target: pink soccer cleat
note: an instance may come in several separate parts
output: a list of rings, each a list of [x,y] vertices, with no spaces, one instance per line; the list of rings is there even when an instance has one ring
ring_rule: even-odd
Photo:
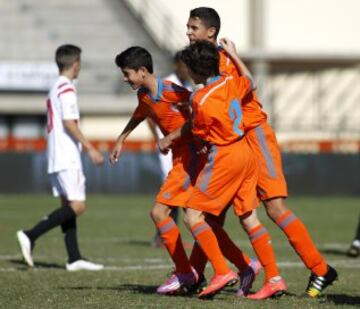
[[[197,283],[198,279],[198,276],[195,270],[195,269],[192,268],[192,272],[186,273],[179,273],[173,272],[169,278],[161,285],[157,288],[157,293],[163,295],[170,295],[175,294],[182,291],[185,292],[189,291],[193,285]]]

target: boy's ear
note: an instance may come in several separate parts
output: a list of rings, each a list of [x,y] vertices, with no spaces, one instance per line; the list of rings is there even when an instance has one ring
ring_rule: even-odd
[[[141,66],[138,71],[141,72],[141,73],[144,77],[145,75],[146,74],[148,73],[148,70],[143,66]]]
[[[208,37],[211,38],[215,37],[216,32],[216,28],[214,27],[210,27],[210,29],[209,27],[207,31],[208,33]]]

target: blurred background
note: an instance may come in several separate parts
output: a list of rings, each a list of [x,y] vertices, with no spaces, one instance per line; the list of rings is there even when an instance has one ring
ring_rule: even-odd
[[[53,59],[55,49],[61,44],[70,43],[78,45],[83,49],[82,68],[78,83],[82,130],[86,136],[105,152],[111,149],[114,140],[124,127],[137,103],[135,93],[123,83],[121,74],[114,64],[115,55],[130,46],[139,45],[148,49],[153,55],[156,74],[163,77],[172,72],[172,55],[187,44],[186,25],[190,9],[200,6],[210,6],[218,11],[223,22],[220,37],[225,36],[235,41],[239,53],[254,74],[263,105],[277,134],[283,153],[283,162],[290,193],[318,195],[360,195],[360,41],[358,37],[360,30],[360,2],[356,0],[222,0],[193,1],[137,0],[0,0],[0,192],[48,192],[45,148],[46,98],[49,88],[56,78],[57,72]],[[139,127],[129,139],[126,149],[118,165],[112,168],[107,161],[102,168],[94,168],[85,156],[84,161],[88,192],[105,193],[144,193],[156,191],[162,180],[155,145],[148,127],[145,123]]]

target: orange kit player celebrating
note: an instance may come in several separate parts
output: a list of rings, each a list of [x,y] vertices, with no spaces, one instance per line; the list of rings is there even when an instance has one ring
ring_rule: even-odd
[[[177,141],[172,148],[173,154],[173,166],[161,188],[151,212],[151,216],[159,232],[163,242],[175,265],[175,271],[168,280],[157,289],[158,294],[173,294],[183,288],[188,289],[199,281],[196,271],[192,269],[183,247],[178,227],[169,215],[172,207],[184,207],[190,195],[197,173],[205,162],[206,157],[197,156],[194,146],[189,139],[184,138]],[[118,138],[109,158],[111,163],[115,164],[119,159],[123,143],[136,126],[149,116],[160,129],[166,135],[179,128],[185,123],[187,115],[184,111],[180,112],[177,107],[181,103],[189,101],[191,93],[187,90],[171,82],[159,79],[153,74],[153,66],[151,54],[142,47],[132,47],[117,55],[115,61],[117,66],[121,68],[124,75],[124,80],[134,89],[138,89],[138,98],[139,104],[125,128]],[[247,267],[251,260],[235,246],[222,228],[218,227],[216,232],[225,240],[223,244],[236,253],[229,258],[239,269]],[[244,289],[249,290],[251,281],[244,285]]]
[[[282,168],[281,155],[275,134],[267,121],[266,115],[263,111],[255,92],[253,90],[242,102],[242,106],[245,131],[245,137],[260,163],[260,173],[258,183],[258,194],[264,205],[268,215],[274,223],[281,228],[287,237],[289,242],[311,273],[306,291],[307,295],[311,297],[318,297],[325,288],[337,279],[337,273],[335,269],[329,266],[314,244],[303,222],[288,209],[285,200],[288,194],[286,182]],[[220,28],[220,17],[214,9],[205,7],[200,7],[190,11],[190,15],[187,25],[187,35],[191,43],[201,40],[206,40],[217,46],[217,38]],[[234,47],[228,40],[222,40],[223,47],[218,47],[220,58],[220,73],[237,77],[248,73],[246,67],[238,56]],[[271,295],[271,289],[265,285],[263,291],[257,296]]]
[[[212,265],[215,273],[207,288],[200,293],[198,297],[207,297],[216,293],[238,276],[229,268],[221,252],[217,239],[210,226],[206,223],[204,213],[209,213],[218,217],[231,202],[234,206],[234,211],[251,240],[254,249],[265,271],[266,280],[273,283],[274,295],[282,295],[287,288],[278,271],[269,235],[258,219],[255,210],[259,204],[256,194],[256,186],[258,179],[258,166],[255,158],[244,136],[244,125],[241,107],[241,101],[252,89],[252,82],[247,77],[219,76],[219,57],[217,49],[212,43],[205,41],[199,41],[186,48],[182,53],[182,58],[187,67],[192,78],[196,84],[204,84],[204,87],[193,94],[192,99],[193,116],[192,123],[192,135],[208,144],[208,160],[198,177],[194,188],[188,202],[185,218],[186,224]]]

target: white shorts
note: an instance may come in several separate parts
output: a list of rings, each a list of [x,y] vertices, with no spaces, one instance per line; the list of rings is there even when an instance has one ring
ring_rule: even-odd
[[[85,190],[85,177],[81,169],[75,169],[73,170],[65,170],[54,173],[49,174],[51,186],[52,186],[53,195],[56,197],[63,196],[69,201],[85,201],[86,197]]]

